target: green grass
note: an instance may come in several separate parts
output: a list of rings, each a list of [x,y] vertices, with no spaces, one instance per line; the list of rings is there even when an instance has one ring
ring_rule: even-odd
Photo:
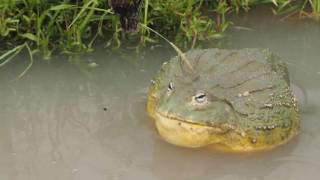
[[[137,47],[157,43],[160,38],[146,28],[141,28],[137,34],[131,35],[124,35],[120,27],[119,21],[118,17],[114,15],[107,3],[107,0],[71,0],[37,0],[3,0],[0,4],[0,54],[4,54],[13,50],[17,51],[22,47],[28,47],[33,54],[41,54],[44,58],[49,58],[54,54],[64,54],[69,55],[85,53],[93,51],[96,44],[102,44],[106,47],[116,48],[129,42]],[[160,33],[183,49],[188,49],[193,48],[205,41],[223,38],[225,31],[231,24],[227,17],[231,13],[237,13],[241,11],[247,11],[256,6],[262,4],[268,4],[273,7],[275,13],[281,15],[298,15],[313,18],[319,21],[320,13],[320,0],[219,0],[215,1],[201,0],[144,0],[144,4],[141,9],[141,22],[144,26],[148,26]],[[7,56],[0,56],[0,63],[7,61]]]

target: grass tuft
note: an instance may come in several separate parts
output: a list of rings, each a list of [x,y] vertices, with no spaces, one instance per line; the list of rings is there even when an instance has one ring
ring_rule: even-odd
[[[4,52],[0,59],[0,64],[6,64],[11,56],[6,56],[14,51],[18,52],[23,43],[25,48],[28,46],[32,52],[37,52],[47,59],[57,53],[69,55],[85,53],[93,51],[96,44],[104,43],[105,47],[111,47],[116,48],[121,46],[123,42],[123,33],[120,27],[119,18],[115,15],[108,5],[107,0],[2,0],[0,4],[0,52]],[[320,0],[219,0],[215,1],[207,0],[144,0],[144,4],[141,8],[141,22],[144,26],[152,28],[183,49],[187,49],[194,48],[198,45],[209,40],[215,40],[223,37],[225,32],[231,24],[227,17],[231,13],[245,12],[258,5],[263,4],[268,4],[273,7],[275,13],[279,15],[286,15],[299,14],[304,17],[309,17],[319,21],[320,17]],[[160,36],[156,36],[146,28],[141,28],[139,33],[131,36],[130,40],[135,40],[137,45],[143,45],[158,42]]]

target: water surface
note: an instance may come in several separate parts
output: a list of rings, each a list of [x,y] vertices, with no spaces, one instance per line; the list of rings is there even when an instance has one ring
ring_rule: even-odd
[[[305,94],[301,117],[301,132],[298,137],[283,146],[271,151],[249,154],[229,154],[201,149],[186,149],[173,146],[163,142],[157,134],[154,127],[145,110],[147,87],[152,76],[160,67],[163,62],[173,55],[172,51],[158,50],[148,52],[144,54],[122,54],[100,51],[88,57],[82,57],[82,61],[99,63],[97,68],[90,68],[87,63],[66,63],[66,59],[56,57],[51,63],[44,61],[37,62],[23,79],[17,80],[16,78],[26,65],[27,61],[22,57],[18,58],[4,69],[0,73],[0,180],[121,180],[160,180],[167,179],[174,180],[195,179],[199,180],[274,179],[317,179],[320,168],[320,93],[320,62],[319,58],[320,36],[320,24],[290,20],[283,22],[273,18],[263,18],[263,13],[256,11],[257,15],[240,15],[233,20],[238,26],[230,30],[225,48],[243,48],[250,47],[269,48],[285,59],[289,66],[291,81],[303,90]]]

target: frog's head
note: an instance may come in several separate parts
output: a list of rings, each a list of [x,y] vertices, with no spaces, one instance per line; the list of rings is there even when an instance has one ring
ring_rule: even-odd
[[[181,122],[221,128],[222,125],[229,124],[237,118],[234,112],[233,113],[232,105],[226,100],[217,96],[217,94],[209,88],[205,86],[200,77],[190,80],[189,78],[181,77],[179,78],[185,78],[184,82],[176,76],[175,79],[171,81],[168,81],[166,87],[165,83],[158,92],[160,94],[154,94],[158,99],[157,104],[155,108],[155,114],[160,117],[167,118]]]
[[[160,73],[152,81],[149,94],[148,107],[149,113],[156,119],[156,123],[159,133],[169,142],[177,145],[189,147],[199,147],[214,143],[218,143],[227,139],[231,136],[234,138],[239,138],[238,142],[248,141],[246,137],[244,137],[244,133],[236,123],[239,119],[237,114],[233,110],[232,104],[226,100],[219,97],[221,92],[222,91],[214,91],[210,84],[203,82],[209,79],[195,75],[186,74],[176,67],[180,67],[178,64],[169,66],[168,68],[165,62]],[[166,73],[166,77],[162,75]]]

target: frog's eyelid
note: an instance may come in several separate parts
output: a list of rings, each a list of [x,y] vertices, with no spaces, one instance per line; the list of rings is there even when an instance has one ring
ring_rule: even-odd
[[[198,94],[194,97],[199,98],[200,98],[200,99],[205,97],[207,96],[203,93],[199,93],[201,94]]]

